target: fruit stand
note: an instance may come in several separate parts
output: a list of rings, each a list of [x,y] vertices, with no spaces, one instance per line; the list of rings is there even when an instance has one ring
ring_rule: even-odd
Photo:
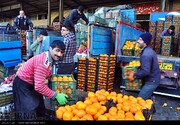
[[[178,91],[179,89],[179,81],[180,61],[178,53],[179,53],[179,35],[179,24],[177,18],[180,16],[173,16],[172,13],[168,12],[154,12],[156,13],[151,13],[150,18],[150,24],[149,22],[150,27],[149,31],[153,36],[153,38],[150,44],[150,47],[154,49],[158,56],[158,59],[161,71],[161,83],[159,88],[153,93],[169,96],[176,97],[180,98],[180,94],[171,93],[171,91]],[[133,61],[139,60],[139,55],[137,55],[137,47],[136,49],[134,44],[133,46],[133,41],[137,41],[139,36],[144,32],[135,27],[125,23],[126,22],[119,22],[116,33],[116,40],[115,53],[117,57],[117,63],[119,63],[119,65],[117,66],[123,67]],[[174,39],[168,36],[163,37],[162,40],[162,45],[160,42],[160,33],[163,29],[167,29],[173,23],[176,27]],[[124,81],[121,87],[122,88],[128,89]],[[164,17],[165,21],[164,22],[159,20],[157,20]],[[164,89],[165,88],[171,90],[169,91],[160,91]],[[130,41],[132,43],[128,43],[128,50],[125,44]],[[128,33],[131,32],[131,34]]]

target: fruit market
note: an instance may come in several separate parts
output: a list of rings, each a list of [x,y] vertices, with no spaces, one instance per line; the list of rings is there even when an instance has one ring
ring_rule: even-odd
[[[180,11],[180,2],[177,0],[154,0],[150,1],[144,0],[120,0],[106,0],[102,1],[88,0],[72,1],[58,0],[41,0],[37,1],[33,0],[28,1],[18,0],[14,0],[10,1],[2,0],[0,7],[0,84],[0,121],[17,121],[18,124],[20,120],[29,121],[112,121],[144,121],[167,120],[180,120],[179,103],[180,93]]]

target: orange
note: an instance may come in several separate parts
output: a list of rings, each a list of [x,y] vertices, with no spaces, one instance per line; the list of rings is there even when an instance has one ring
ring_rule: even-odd
[[[86,113],[88,114],[95,115],[96,114],[98,110],[97,109],[94,105],[88,105],[85,109]]]
[[[85,111],[81,109],[82,110],[80,110],[76,113],[76,117],[77,115],[80,119],[81,118],[87,113]]]
[[[55,81],[57,81],[59,79],[55,76],[53,76],[52,80]]]
[[[77,109],[73,109],[72,111],[73,115],[76,115],[79,110]]]
[[[100,101],[105,101],[107,99],[105,95],[100,94],[97,98],[99,102]]]
[[[56,110],[56,117],[60,119],[64,118],[63,117],[63,113],[65,113],[61,110]]]
[[[67,105],[66,104],[64,108],[68,111],[72,111],[71,106]]]
[[[86,104],[84,103],[79,104],[77,105],[77,109],[80,109],[78,110],[83,109],[84,110],[86,106]]]
[[[94,120],[97,120],[100,115],[102,115],[101,112],[97,112],[94,116]]]
[[[71,120],[73,117],[73,113],[71,111],[68,111],[64,112],[63,116],[63,120]]]
[[[98,118],[98,120],[108,120],[107,116],[103,115],[100,115]]]
[[[85,114],[82,118],[86,119],[87,120],[94,120],[92,116],[93,115],[87,114]]]
[[[110,95],[116,96],[118,94],[114,91],[110,92]]]
[[[64,112],[68,110],[66,108],[62,106],[63,107],[59,107],[58,110],[60,110]]]
[[[92,103],[92,101],[88,99],[87,98],[84,102],[84,104],[89,105],[93,104]]]
[[[128,107],[130,106],[124,105],[123,104],[122,108],[125,112],[129,111],[130,108]]]
[[[97,109],[98,111],[101,107],[101,104],[97,102],[96,102],[91,105],[94,105]]]
[[[118,105],[119,103],[123,103],[123,98],[119,97],[118,96],[117,101]]]
[[[116,120],[115,116],[111,116],[111,114],[108,118],[108,120]]]
[[[93,92],[88,92],[88,97],[94,97],[95,95],[95,93]]]
[[[79,117],[78,116],[74,116],[71,120],[79,120]]]

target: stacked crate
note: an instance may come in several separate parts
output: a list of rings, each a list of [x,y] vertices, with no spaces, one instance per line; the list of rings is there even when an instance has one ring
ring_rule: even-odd
[[[156,32],[154,45],[154,49],[157,54],[160,54],[161,50],[160,52],[162,45],[160,34],[163,32],[164,28],[164,21],[157,21],[156,24]]]
[[[97,70],[98,60],[95,58],[88,58],[87,63],[87,69],[88,69],[86,73],[87,74],[87,78],[86,89],[87,87],[86,91],[88,92],[92,91],[90,92],[95,92],[97,89],[97,82],[96,84],[97,76]]]
[[[175,15],[174,17],[173,15],[173,19],[172,23],[175,27],[175,33],[172,45],[171,50],[172,52],[177,54],[178,57],[180,57],[180,16],[179,15]]]
[[[162,40],[162,44],[161,55],[164,56],[170,56],[171,46],[172,36],[164,36]]]
[[[115,55],[112,55],[100,54],[99,58],[99,62],[98,77],[98,84],[97,88],[98,90],[101,89],[105,89],[107,91],[113,91],[114,79],[115,73],[114,75],[115,69],[116,59]]]
[[[78,60],[78,64],[77,69],[78,67],[77,80],[77,86],[78,90],[85,91],[86,85],[85,84],[87,80],[86,77],[86,73],[87,69],[86,64],[87,66],[86,62],[87,64],[86,59],[87,58],[79,58]]]
[[[95,58],[79,58],[78,64],[78,68],[77,85],[78,90],[84,91],[88,91],[88,92],[90,91],[95,92],[97,89],[96,80],[97,82],[97,70],[98,60]]]
[[[149,32],[151,33],[152,37],[152,39],[149,45],[153,50],[154,46],[155,39],[156,31],[156,22],[149,22]]]
[[[22,46],[21,51],[22,55],[26,55],[27,51],[26,53],[26,31],[24,30],[20,30],[22,31],[18,31],[18,39],[22,41]]]

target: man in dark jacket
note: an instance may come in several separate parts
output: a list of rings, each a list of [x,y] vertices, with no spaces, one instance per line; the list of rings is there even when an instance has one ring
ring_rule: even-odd
[[[160,35],[161,38],[163,38],[163,36],[174,36],[175,34],[175,26],[173,25],[172,24],[169,28],[164,30]]]
[[[73,9],[70,13],[65,19],[63,24],[67,26],[68,27],[70,27],[72,31],[77,31],[77,26],[76,25],[78,21],[80,18],[84,20],[86,23],[87,25],[89,23],[88,19],[86,17],[83,12],[84,11],[84,7],[83,6],[79,6],[78,9]]]
[[[135,78],[140,79],[142,79],[143,85],[140,92],[138,96],[144,98],[142,99],[147,99],[151,97],[155,89],[159,86],[161,77],[160,70],[158,62],[158,59],[156,53],[148,46],[151,41],[152,37],[153,36],[149,33],[145,33],[141,35],[138,41],[138,46],[142,49],[140,57],[140,64],[141,62],[140,70],[138,72],[134,73],[132,77],[135,79]]]
[[[31,20],[30,21],[30,17],[29,19],[25,14],[23,10],[21,10],[20,9],[19,14],[14,20],[14,27],[17,31],[18,29],[21,30],[32,30],[33,26],[33,24]]]

